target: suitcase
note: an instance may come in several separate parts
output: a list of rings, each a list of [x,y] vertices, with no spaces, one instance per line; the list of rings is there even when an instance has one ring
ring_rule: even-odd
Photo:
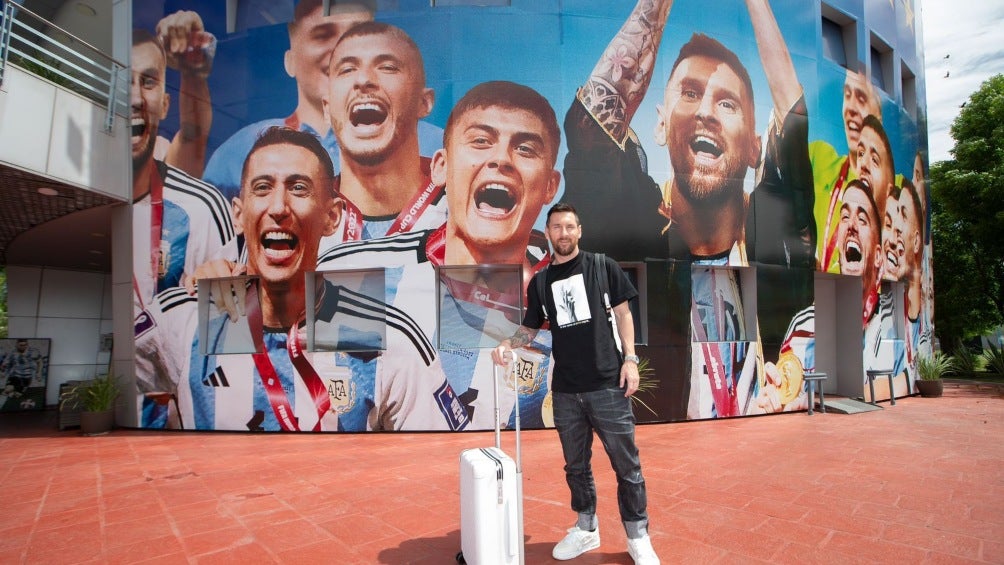
[[[520,455],[520,428],[518,391],[515,404],[516,454],[515,461],[501,450],[501,439],[498,394],[498,366],[493,365],[494,379],[493,393],[495,417],[495,446],[464,450],[460,456],[461,551],[456,557],[458,563],[467,563],[471,565],[524,565],[522,488],[522,473]]]

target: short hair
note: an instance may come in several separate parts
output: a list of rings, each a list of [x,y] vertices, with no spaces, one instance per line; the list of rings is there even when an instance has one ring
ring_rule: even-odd
[[[888,163],[887,167],[892,176],[896,173],[893,161],[893,152],[891,144],[882,124],[880,117],[870,114],[863,119],[862,125],[861,129],[870,128],[878,134],[888,157],[887,161]]]
[[[147,29],[139,28],[134,28],[132,34],[132,47],[134,47],[149,43],[154,45],[158,50],[166,62],[166,52],[160,39]]]
[[[349,28],[335,44],[335,49],[345,41],[352,38],[379,35],[388,35],[398,39],[403,42],[414,52],[415,56],[419,63],[418,68],[421,84],[425,85],[425,77],[424,60],[418,46],[412,38],[402,29],[398,27],[384,22],[373,21],[369,21],[361,22]],[[333,56],[329,65],[335,62]]]
[[[875,224],[881,232],[883,217],[879,212],[877,203],[871,190],[865,183],[858,179],[854,179],[848,183],[844,190],[844,193],[852,188],[856,188],[862,191],[866,196],[871,209],[872,216],[875,220]]]
[[[525,111],[539,118],[543,124],[548,138],[548,148],[551,152],[552,157],[556,160],[561,137],[560,130],[553,107],[544,97],[535,90],[527,86],[507,81],[488,81],[474,86],[456,103],[447,120],[443,136],[443,146],[446,146],[456,124],[463,115],[472,110],[497,107],[509,110],[520,110]]]
[[[925,233],[925,219],[923,215],[923,204],[915,185],[908,179],[902,178],[902,186],[893,188],[889,195],[899,200],[903,192],[910,194],[911,199],[911,203],[914,210],[922,241]]]
[[[27,345],[29,340],[21,338],[23,339],[17,339],[16,341],[16,345],[24,344]]]
[[[298,0],[294,8],[293,17],[287,26],[289,33],[292,33],[303,19],[319,8],[323,7],[323,0]],[[376,9],[376,0],[330,0],[329,8],[339,3],[344,4],[356,4],[361,5],[371,14],[375,13]]]
[[[242,191],[246,177],[251,156],[258,150],[265,147],[277,145],[292,145],[306,149],[316,156],[327,179],[333,179],[335,175],[331,158],[315,134],[282,126],[271,126],[263,131],[257,138],[248,153],[242,166],[241,179]],[[330,193],[334,195],[333,188]]]
[[[683,60],[693,57],[702,56],[718,60],[726,64],[741,80],[749,98],[750,104],[749,113],[750,117],[754,116],[755,104],[753,86],[749,73],[736,54],[719,41],[701,33],[694,33],[688,42],[682,46],[678,55],[672,66],[670,73],[670,78]]]
[[[575,216],[577,225],[582,223],[575,207],[570,204],[564,202],[560,202],[551,206],[547,213],[546,222],[548,225],[553,214],[570,212]]]

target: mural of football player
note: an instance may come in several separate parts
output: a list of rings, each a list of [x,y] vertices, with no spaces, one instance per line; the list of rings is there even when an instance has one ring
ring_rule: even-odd
[[[561,134],[551,104],[530,87],[504,81],[490,81],[471,88],[454,106],[446,123],[444,148],[433,155],[431,171],[432,181],[446,190],[450,213],[445,224],[439,228],[338,245],[321,256],[319,270],[340,266],[403,265],[404,275],[395,293],[400,297],[408,288],[408,303],[400,306],[419,319],[435,325],[434,266],[520,265],[524,281],[548,262],[548,254],[533,226],[544,205],[554,199],[561,176],[555,168]],[[486,343],[495,343],[518,326],[518,305],[522,303],[523,288],[497,288],[480,276],[492,276],[489,270],[461,269],[450,278],[451,304],[459,314],[448,318],[465,327],[443,330],[486,335]],[[492,370],[490,356],[462,345],[450,346],[448,337],[440,336],[442,358],[453,385],[471,409],[474,427],[489,428],[492,424],[490,388]],[[536,341],[518,352],[522,413],[526,425],[542,425],[550,418],[541,414],[549,367],[550,335],[543,330]],[[501,398],[502,414],[510,414],[514,403],[511,394]],[[469,390],[486,391],[479,398]],[[415,312],[421,309],[429,310],[425,315]],[[512,281],[511,272],[502,276]]]
[[[170,97],[165,90],[166,53],[158,38],[143,29],[133,31],[131,94],[131,142],[133,181],[133,262],[135,301],[137,313],[149,304],[156,292],[181,284],[194,273],[196,266],[215,259],[236,259],[236,241],[229,207],[214,188],[155,158],[153,154],[159,125],[166,114],[170,103]]]
[[[865,117],[871,115],[881,119],[881,100],[877,91],[864,74],[848,69],[844,79],[841,114],[847,149],[847,154],[841,154],[831,145],[823,140],[810,142],[810,155],[814,177],[815,195],[814,211],[816,224],[819,231],[816,253],[819,270],[836,272],[836,233],[840,219],[841,199],[847,183],[857,177],[857,149]]]
[[[337,351],[304,352],[306,289],[306,274],[316,267],[320,239],[335,230],[342,213],[342,202],[332,190],[334,171],[324,148],[313,134],[276,126],[265,131],[251,150],[244,168],[241,195],[232,205],[237,230],[246,237],[248,261],[243,271],[256,280],[243,295],[243,312],[259,352],[251,355],[200,355],[200,338],[211,344],[223,342],[235,327],[226,312],[209,320],[207,332],[196,332],[198,304],[182,287],[161,292],[136,326],[139,378],[146,392],[171,391],[177,395],[181,422],[186,428],[285,431],[355,431],[389,429],[450,429],[446,414],[453,397],[431,342],[408,315],[382,301],[329,282],[319,285],[315,297],[318,331],[326,335]],[[373,328],[373,319],[386,320],[386,342],[364,328]],[[344,353],[343,342],[352,342],[352,350],[366,344],[373,353],[362,355]],[[169,423],[170,415],[146,421]]]

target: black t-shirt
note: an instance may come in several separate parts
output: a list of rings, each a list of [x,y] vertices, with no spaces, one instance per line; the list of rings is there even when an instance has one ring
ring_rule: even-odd
[[[551,387],[554,391],[566,393],[590,392],[619,386],[621,358],[617,350],[601,293],[595,281],[595,275],[584,268],[584,251],[566,263],[552,264],[536,275],[527,288],[528,304],[522,325],[531,328],[540,328],[545,320],[537,290],[536,277],[544,276],[548,320],[553,339],[554,370]],[[638,293],[625,274],[613,259],[605,256],[611,307],[637,297]]]

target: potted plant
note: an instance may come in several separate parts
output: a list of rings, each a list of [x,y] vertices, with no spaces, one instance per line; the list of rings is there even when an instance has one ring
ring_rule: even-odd
[[[954,358],[941,352],[936,352],[931,356],[918,356],[917,361],[917,371],[919,378],[916,382],[917,389],[922,397],[940,397],[943,393],[943,385],[942,376],[954,370],[955,362]]]
[[[115,402],[119,393],[119,386],[114,376],[110,374],[96,376],[93,380],[82,381],[63,393],[60,401],[69,407],[80,410],[80,422],[81,432],[86,435],[93,435],[106,433],[114,427],[114,412]]]
[[[640,398],[639,393],[645,393],[654,396],[655,392],[659,386],[659,379],[653,377],[655,371],[650,364],[650,360],[646,357],[641,357],[638,364],[639,382],[638,390],[631,398],[632,402],[641,406],[653,414],[653,416],[658,416],[658,413],[649,406],[645,401]]]

